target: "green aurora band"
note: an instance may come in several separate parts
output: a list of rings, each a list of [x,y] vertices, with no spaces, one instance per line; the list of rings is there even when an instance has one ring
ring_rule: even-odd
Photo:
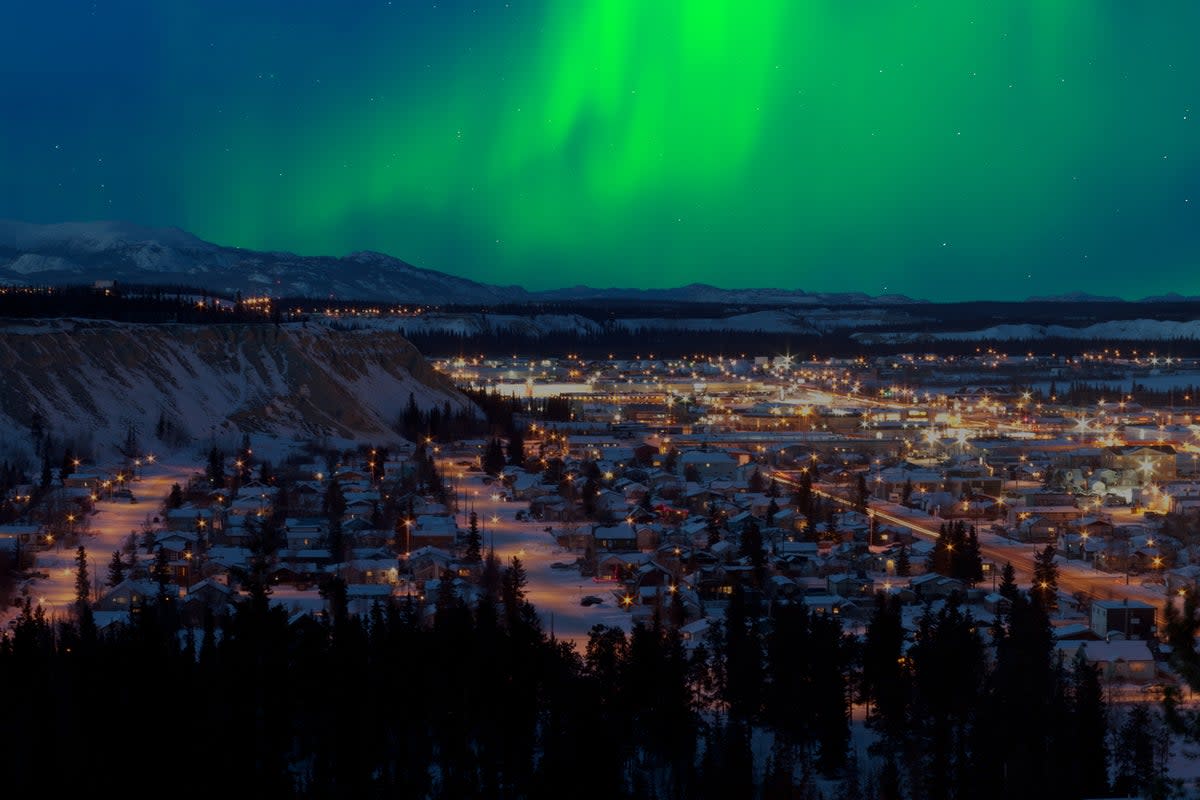
[[[127,174],[74,171],[59,191],[37,186],[54,132],[47,118],[0,136],[23,160],[0,169],[0,185],[23,194],[0,201],[3,215],[47,218],[116,217],[183,227],[219,243],[313,254],[378,249],[423,266],[481,280],[543,288],[576,284],[658,287],[689,283],[902,293],[934,299],[1006,298],[1074,291],[1133,297],[1170,291],[1198,293],[1200,143],[1191,119],[1200,85],[1200,2],[1135,4],[1098,0],[870,0],[687,0],[584,0],[469,4],[453,2],[419,10],[404,5],[262,2],[253,14],[221,1],[147,5],[134,44],[149,50],[112,80],[141,100],[119,114],[92,110],[86,132],[59,133],[74,149],[101,152]]]

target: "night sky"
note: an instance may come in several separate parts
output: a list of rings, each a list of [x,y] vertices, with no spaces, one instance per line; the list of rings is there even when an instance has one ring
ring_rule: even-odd
[[[376,249],[429,268],[495,283],[658,287],[689,283],[905,293],[933,299],[1008,298],[1075,291],[1136,297],[1171,291],[1200,295],[1200,46],[1200,2],[1175,0],[1149,4],[1100,0],[534,0],[416,3],[349,0],[41,0],[4,3],[0,25],[0,216],[42,222],[97,219],[180,226],[217,243],[321,255]]]

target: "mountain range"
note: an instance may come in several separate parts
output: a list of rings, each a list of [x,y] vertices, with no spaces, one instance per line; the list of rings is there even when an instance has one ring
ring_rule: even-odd
[[[298,255],[286,252],[257,251],[213,244],[177,228],[149,228],[117,221],[47,224],[0,220],[0,283],[12,285],[70,285],[108,279],[131,284],[186,285],[218,292],[268,293],[273,296],[329,297],[345,300],[378,300],[391,303],[454,305],[490,305],[570,301],[612,301],[617,300],[744,305],[905,305],[918,302],[902,295],[871,296],[864,293],[820,293],[766,288],[726,289],[698,283],[671,289],[600,288],[581,286],[540,291],[486,284],[419,267],[378,252],[355,252],[343,257]]]

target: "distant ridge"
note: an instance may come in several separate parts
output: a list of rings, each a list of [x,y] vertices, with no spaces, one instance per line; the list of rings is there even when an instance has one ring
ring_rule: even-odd
[[[78,222],[43,224],[0,220],[0,283],[15,285],[60,285],[86,283],[101,279],[140,284],[201,286],[215,292],[269,293],[274,296],[303,296],[402,303],[452,305],[491,305],[582,300],[627,300],[755,305],[905,305],[920,302],[895,293],[874,297],[861,292],[823,293],[768,288],[724,289],[700,283],[668,289],[598,288],[582,286],[533,292],[518,286],[490,285],[415,266],[385,254],[361,250],[342,257],[297,255],[285,252],[263,252],[213,244],[177,228],[149,228],[118,221]]]

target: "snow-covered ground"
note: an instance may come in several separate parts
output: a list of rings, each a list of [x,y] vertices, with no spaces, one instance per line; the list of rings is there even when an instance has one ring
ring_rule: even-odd
[[[138,502],[134,503],[121,499],[101,499],[96,504],[96,511],[86,520],[86,532],[78,535],[78,541],[58,542],[53,548],[37,553],[33,570],[47,574],[46,578],[35,579],[29,586],[29,594],[35,604],[41,603],[51,617],[68,614],[75,598],[76,548],[81,544],[87,552],[89,575],[95,596],[95,588],[104,588],[112,553],[123,547],[131,533],[139,533],[148,518],[151,522],[161,514],[162,503],[167,496],[173,483],[185,484],[196,468],[173,462],[157,462],[140,467],[137,479],[127,484]],[[7,610],[8,618],[16,612],[16,608]]]
[[[579,576],[579,568],[557,569],[551,565],[558,563],[574,564],[580,554],[559,547],[546,528],[554,530],[558,523],[516,521],[515,514],[519,511],[528,511],[528,502],[504,502],[497,487],[483,483],[486,474],[467,472],[446,462],[444,474],[455,482],[463,506],[457,518],[460,527],[465,529],[472,504],[478,516],[485,547],[493,542],[499,557],[506,565],[514,555],[520,558],[528,576],[527,597],[537,608],[547,632],[552,628],[557,638],[574,642],[582,650],[592,626],[599,624],[630,629],[634,620],[630,613],[620,610],[611,592],[614,585]],[[589,595],[603,597],[604,603],[588,607],[580,605],[582,598]]]

